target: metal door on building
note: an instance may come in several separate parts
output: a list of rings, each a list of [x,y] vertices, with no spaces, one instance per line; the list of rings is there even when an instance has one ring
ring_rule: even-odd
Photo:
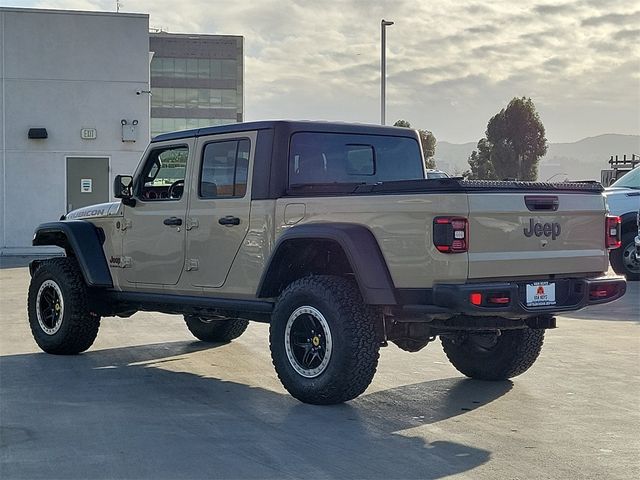
[[[109,158],[105,157],[67,157],[67,174],[67,212],[90,205],[107,202],[109,201]]]

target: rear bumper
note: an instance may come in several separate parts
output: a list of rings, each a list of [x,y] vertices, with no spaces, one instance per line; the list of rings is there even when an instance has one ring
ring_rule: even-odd
[[[548,280],[555,283],[556,304],[547,306],[527,306],[526,297],[526,285],[533,282],[504,282],[476,283],[452,285],[446,284],[437,285],[422,298],[429,300],[423,303],[408,303],[403,305],[402,309],[405,314],[446,315],[495,316],[510,318],[525,318],[578,310],[591,305],[609,303],[622,297],[626,291],[626,282],[624,277],[601,277],[589,279],[576,279],[568,278]],[[486,300],[498,296],[503,299],[501,304],[491,304]],[[480,294],[481,301],[479,305],[472,303],[472,294]]]

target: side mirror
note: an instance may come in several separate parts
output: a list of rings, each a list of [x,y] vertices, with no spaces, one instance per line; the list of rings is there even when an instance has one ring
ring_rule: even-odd
[[[117,175],[114,180],[114,197],[122,199],[124,204],[130,206],[135,206],[135,200],[133,197],[133,177],[129,175]]]

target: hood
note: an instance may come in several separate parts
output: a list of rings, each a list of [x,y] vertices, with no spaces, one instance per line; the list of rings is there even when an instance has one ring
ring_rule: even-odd
[[[629,188],[607,188],[604,193],[608,209],[611,214],[620,216],[632,212],[637,212],[640,208],[640,190]]]
[[[640,192],[638,189],[626,187],[608,187],[604,189],[604,194],[608,196],[610,195],[614,195],[625,194],[636,192]]]
[[[121,214],[120,210],[121,202],[111,202],[92,205],[73,210],[65,215],[65,219],[69,220],[74,219],[79,219],[95,217],[113,216]]]

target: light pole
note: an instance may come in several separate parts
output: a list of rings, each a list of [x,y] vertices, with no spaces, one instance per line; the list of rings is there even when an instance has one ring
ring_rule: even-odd
[[[395,23],[392,21],[387,21],[383,19],[381,21],[381,125],[385,125],[385,119],[386,109],[385,105],[386,101],[386,40],[385,27],[393,25]]]

